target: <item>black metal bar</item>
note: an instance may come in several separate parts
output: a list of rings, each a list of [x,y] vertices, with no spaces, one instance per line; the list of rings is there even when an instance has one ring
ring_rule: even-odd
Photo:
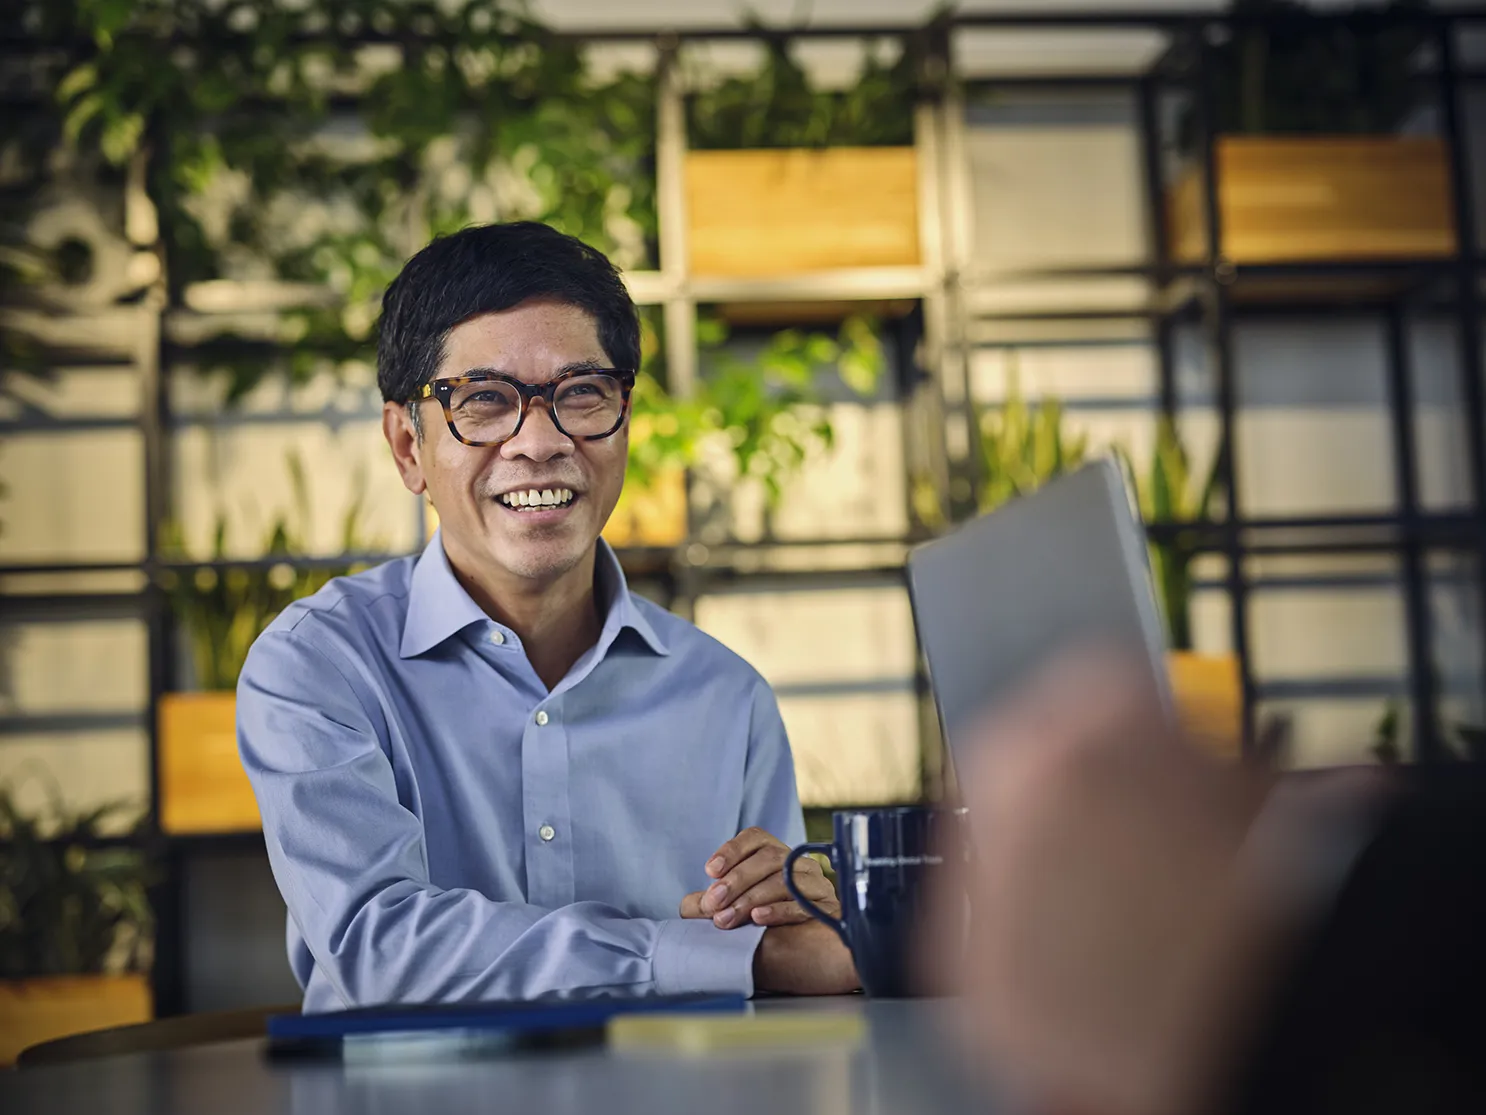
[[[142,728],[147,718],[142,711],[122,712],[85,712],[39,715],[0,716],[0,746],[4,745],[4,737],[20,735],[67,734]]]
[[[1442,23],[1437,26],[1436,43],[1440,79],[1441,116],[1449,161],[1458,252],[1456,279],[1458,306],[1462,410],[1466,430],[1472,504],[1478,521],[1486,524],[1486,392],[1483,388],[1483,360],[1477,261],[1479,252],[1468,134],[1463,126],[1456,80],[1456,53],[1453,23]],[[1486,538],[1475,554],[1481,599],[1486,600]],[[1482,645],[1482,686],[1486,689],[1486,623],[1479,633]]]
[[[1220,422],[1219,477],[1226,494],[1226,511],[1229,522],[1236,523],[1242,511],[1236,464],[1236,369],[1232,346],[1232,311],[1229,287],[1233,272],[1224,259],[1221,214],[1218,195],[1216,148],[1216,66],[1212,45],[1205,34],[1199,31],[1199,63],[1196,67],[1194,97],[1197,112],[1209,274],[1206,280],[1207,288],[1209,348],[1214,365]],[[1242,694],[1242,745],[1247,755],[1254,744],[1255,687],[1248,643],[1248,610],[1245,554],[1237,528],[1225,532],[1232,649],[1238,661]]]
[[[6,564],[0,564],[0,577],[8,576],[54,574],[75,575],[98,573],[136,572],[144,570],[144,564],[141,560],[134,562],[55,562],[49,563],[41,562]]]
[[[1397,496],[1403,525],[1402,565],[1409,690],[1411,703],[1415,758],[1426,763],[1440,760],[1437,726],[1436,694],[1428,594],[1423,555],[1416,525],[1419,512],[1417,484],[1417,456],[1406,322],[1402,310],[1395,306],[1385,317],[1387,387]]]
[[[1138,115],[1147,226],[1147,240],[1150,263],[1148,267],[1156,282],[1165,285],[1171,277],[1162,157],[1163,146],[1159,114],[1160,84],[1153,75],[1141,82],[1137,92]],[[1155,323],[1160,411],[1168,420],[1174,420],[1178,404],[1175,369],[1174,340],[1174,321],[1172,315],[1161,315]]]
[[[68,594],[51,592],[32,594],[0,593],[4,606],[3,623],[46,622],[89,622],[101,620],[139,618],[143,612],[144,594],[143,590],[133,593],[86,593]]]

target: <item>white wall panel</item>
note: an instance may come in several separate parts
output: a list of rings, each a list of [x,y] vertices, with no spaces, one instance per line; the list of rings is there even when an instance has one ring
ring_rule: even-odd
[[[148,648],[146,627],[137,620],[79,622],[21,623],[0,625],[0,713],[8,715],[33,715],[107,711],[130,711],[142,708],[148,701]]]

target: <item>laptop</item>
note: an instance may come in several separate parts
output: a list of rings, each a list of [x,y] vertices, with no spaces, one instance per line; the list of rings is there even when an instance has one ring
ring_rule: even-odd
[[[1108,457],[1054,480],[1030,495],[1012,501],[911,552],[907,564],[912,609],[950,757],[962,750],[964,728],[987,706],[1005,696],[1060,652],[1092,639],[1113,640],[1134,649],[1150,666],[1153,684],[1170,708],[1164,637],[1149,566],[1145,534],[1118,462]]]

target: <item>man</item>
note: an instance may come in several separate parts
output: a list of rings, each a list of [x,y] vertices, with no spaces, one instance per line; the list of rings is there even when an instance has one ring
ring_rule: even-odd
[[[743,661],[678,617],[630,594],[615,555],[598,537],[620,494],[626,463],[630,392],[639,360],[638,315],[613,266],[599,253],[540,224],[518,223],[470,228],[432,243],[408,263],[385,294],[378,355],[384,433],[406,488],[431,500],[442,526],[423,554],[337,581],[285,611],[254,645],[239,683],[239,748],[259,803],[270,860],[289,910],[288,949],[309,1012],[386,1002],[529,998],[554,991],[843,993],[858,985],[849,955],[832,932],[790,902],[780,871],[786,846],[804,838],[786,733],[768,685]],[[830,882],[813,864],[798,876],[808,896],[834,903]]]
[[[1145,673],[1120,657],[1072,655],[995,711],[962,775],[976,836],[974,866],[943,889],[927,954],[943,984],[965,995],[964,1034],[975,1063],[1037,1110],[1162,1115],[1486,1111],[1486,1028],[1479,1008],[1486,991],[1486,809],[1486,771],[1463,766],[1387,773],[1367,768],[1275,777],[1217,763],[1175,737]],[[968,949],[947,947],[961,939],[966,885],[974,912]]]

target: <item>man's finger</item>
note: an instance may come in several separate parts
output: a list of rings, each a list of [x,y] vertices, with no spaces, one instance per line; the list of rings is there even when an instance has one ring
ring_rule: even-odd
[[[762,848],[772,845],[783,847],[782,842],[760,828],[750,827],[720,846],[705,866],[706,875],[718,880],[736,865]]]
[[[792,900],[756,907],[750,913],[752,924],[769,927],[802,923],[811,919],[812,915],[808,914],[798,903]],[[816,902],[824,912],[835,917],[840,917],[840,909],[835,900]]]
[[[698,891],[686,895],[681,902],[679,910],[680,917],[684,919],[698,919],[711,916],[702,909],[702,901],[704,892]]]
[[[723,928],[733,928],[750,922],[753,910],[760,907],[778,905],[794,905],[781,871],[772,874],[734,900],[714,916],[714,923]],[[817,903],[836,903],[836,893],[830,882],[817,872],[796,871],[796,882],[802,894],[808,899]]]
[[[773,875],[780,875],[787,852],[781,844],[765,845],[744,859],[708,888],[704,896],[702,908],[705,913],[715,914],[735,902],[737,898]]]

